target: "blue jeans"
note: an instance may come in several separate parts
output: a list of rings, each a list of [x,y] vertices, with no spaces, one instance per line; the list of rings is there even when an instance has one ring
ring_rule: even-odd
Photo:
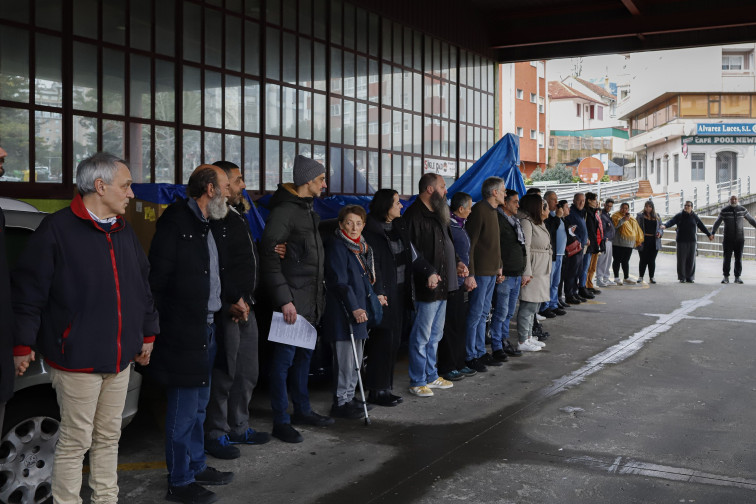
[[[522,276],[507,276],[505,280],[496,286],[496,302],[493,315],[491,327],[492,350],[495,351],[503,349],[503,341],[509,338],[509,330],[510,322],[515,313],[520,291]]]
[[[587,275],[591,260],[593,254],[586,252],[582,258],[582,262],[579,267],[579,273],[578,277],[579,281],[579,288],[585,288],[587,279]]]
[[[553,260],[552,267],[550,289],[550,300],[547,304],[547,308],[554,310],[559,308],[558,299],[558,289],[561,279],[562,264],[564,256],[559,254],[554,262]]]
[[[289,403],[288,394],[291,394],[291,399],[294,406],[294,412],[308,415],[311,411],[308,390],[308,382],[310,363],[313,351],[308,349],[279,343],[274,343],[273,355],[271,361],[269,390],[274,418],[274,424],[290,424],[290,417],[287,411]],[[289,387],[287,391],[287,378]]]
[[[470,361],[474,359],[482,357],[486,352],[485,343],[485,337],[486,323],[491,307],[491,301],[496,280],[496,276],[480,276],[476,275],[475,279],[477,287],[469,293],[468,312],[466,323],[466,360]]]
[[[204,431],[203,426],[206,414],[206,409],[210,395],[210,376],[208,376],[208,385],[204,387],[167,387],[166,424],[166,437],[165,441],[166,459],[170,486],[185,486],[195,481],[194,475],[205,470],[206,466],[206,457],[204,451]],[[207,326],[208,345],[210,362],[214,361],[216,349],[215,332],[215,324]]]
[[[446,306],[447,300],[430,302],[416,302],[416,317],[409,338],[409,368],[410,386],[415,387],[427,385],[427,383],[435,381],[438,377],[436,365],[438,343],[442,339],[445,320]]]

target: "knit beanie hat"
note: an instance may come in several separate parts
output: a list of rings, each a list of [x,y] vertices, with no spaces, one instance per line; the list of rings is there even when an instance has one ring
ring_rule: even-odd
[[[310,158],[305,157],[301,155],[297,155],[293,167],[293,182],[295,186],[300,186],[309,182],[325,172],[324,166],[318,162]]]

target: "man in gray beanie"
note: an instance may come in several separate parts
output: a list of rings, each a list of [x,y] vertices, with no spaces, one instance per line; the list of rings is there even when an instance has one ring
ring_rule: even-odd
[[[326,187],[324,166],[316,161],[299,155],[295,160],[293,171],[293,183],[281,183],[269,202],[270,213],[262,236],[261,249],[261,262],[262,278],[275,310],[280,310],[286,323],[293,324],[298,316],[302,316],[313,325],[317,324],[322,314],[324,305],[324,250],[318,229],[319,217],[313,210],[313,201]],[[270,366],[270,392],[274,421],[272,435],[285,442],[296,443],[303,441],[302,435],[290,424],[321,426],[333,425],[334,419],[316,413],[311,409],[308,391],[308,378],[312,350],[280,343],[273,343],[274,348]],[[286,254],[282,259],[275,250],[276,245],[286,243]],[[287,392],[287,380],[294,411],[291,418],[287,412],[289,402]]]

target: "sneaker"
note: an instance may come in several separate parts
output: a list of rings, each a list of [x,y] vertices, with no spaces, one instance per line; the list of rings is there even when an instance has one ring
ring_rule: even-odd
[[[596,280],[596,285],[599,287],[605,287],[608,285],[606,281],[600,278]]]
[[[418,386],[416,387],[410,387],[409,390],[410,393],[419,397],[432,397],[434,394],[432,390],[427,386]]]
[[[233,480],[234,474],[231,472],[223,472],[209,466],[207,466],[204,470],[194,475],[195,482],[201,485],[213,485],[217,486],[229,484]]]
[[[231,434],[228,436],[230,444],[238,444],[259,445],[264,444],[270,441],[270,435],[266,432],[260,432],[248,427],[245,432],[240,434]]]
[[[744,283],[741,279],[740,277],[735,277],[734,283],[738,284],[742,284]]]
[[[729,284],[729,278],[728,276],[724,276],[722,281],[720,282],[723,284]]]
[[[472,359],[474,360],[467,361],[465,362],[466,366],[480,373],[485,372],[487,372],[487,367],[479,360],[481,359]]]
[[[624,283],[629,284],[636,284],[637,282],[636,280],[629,277],[624,279]]]
[[[508,361],[508,357],[506,353],[505,353],[503,349],[495,350],[492,354],[493,359],[500,362],[504,362]]]
[[[689,279],[685,281],[688,283],[695,283],[693,279]]]
[[[165,499],[169,501],[178,502],[186,504],[209,504],[218,501],[218,496],[211,491],[206,489],[197,483],[192,483],[182,486],[169,486]]]
[[[564,309],[560,308],[556,308],[558,309],[554,309],[553,312],[555,315],[560,316],[566,315],[567,312]]]
[[[680,283],[686,283],[686,280],[681,280],[683,279],[679,280]]]
[[[557,316],[556,315],[552,310],[548,308],[538,313],[543,317],[548,318],[554,318]]]
[[[614,284],[619,286],[623,285],[623,280],[618,277],[615,277],[614,281]]]
[[[547,318],[539,313],[537,313],[536,316],[536,320],[541,321],[547,320],[545,319]]]
[[[488,353],[486,353],[478,359],[483,365],[488,366],[498,367],[503,365],[503,363],[494,359],[492,355]]]
[[[654,278],[652,277],[650,277],[649,282],[652,284],[656,284],[656,282]]]
[[[617,282],[610,279],[611,278],[606,278],[604,281],[604,287],[612,286],[616,286],[617,284]],[[615,279],[618,280],[620,279]]]
[[[453,383],[447,380],[442,377],[439,377],[435,380],[427,384],[427,388],[432,389],[449,389],[453,387]]]
[[[538,346],[539,348],[543,348],[547,345],[545,343],[539,340],[534,337],[532,337],[528,339],[528,342],[533,345]]]
[[[320,415],[311,410],[308,414],[294,413],[291,418],[293,425],[309,425],[319,427],[323,427],[331,425],[334,423],[334,419],[326,416]]]
[[[517,357],[522,356],[522,352],[520,350],[513,346],[509,340],[506,340],[503,345],[503,350],[508,356]]]
[[[533,345],[529,340],[524,341],[526,342],[519,343],[518,348],[521,352],[536,352],[541,350],[540,346]]]
[[[636,283],[639,285],[648,285],[644,280],[644,278],[643,277],[639,277]]]
[[[239,458],[241,454],[240,450],[236,447],[231,445],[229,438],[229,436],[225,434],[216,439],[206,439],[204,445],[204,452],[215,458],[229,460]]]
[[[331,417],[337,418],[348,419],[360,419],[364,417],[364,409],[360,407],[356,407],[350,402],[341,405],[333,404],[330,413]]]
[[[272,436],[277,438],[284,442],[291,443],[301,443],[303,440],[303,438],[299,432],[291,426],[292,425],[287,423],[285,424],[274,424],[272,431]]]
[[[450,381],[457,381],[461,380],[465,378],[465,377],[466,376],[459,371],[457,370],[453,370],[443,375],[443,379]]]
[[[458,370],[459,373],[466,377],[470,377],[476,375],[477,371],[467,366],[464,367]]]

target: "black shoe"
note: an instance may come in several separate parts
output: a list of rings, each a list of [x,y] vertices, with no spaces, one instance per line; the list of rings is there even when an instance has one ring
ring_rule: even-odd
[[[653,277],[650,277],[649,282],[649,283],[654,284],[656,284],[657,283]]]
[[[312,411],[307,414],[298,413],[294,413],[291,418],[291,425],[309,425],[317,427],[323,427],[331,425],[334,423],[334,419],[327,416],[320,415],[313,411]]]
[[[479,357],[480,362],[486,366],[489,366],[498,367],[503,365],[503,362],[498,361],[494,359],[492,355],[488,353],[485,353],[480,359]]]
[[[482,363],[480,359],[472,359],[474,360],[467,361],[465,362],[467,367],[468,367],[480,373],[487,372],[487,367]]]
[[[544,331],[537,335],[534,332],[533,337],[535,338],[539,341],[543,341],[544,343],[548,338],[549,340],[550,334],[546,331]]]
[[[300,443],[304,440],[300,433],[289,424],[274,424],[272,431],[272,436],[277,438],[284,442],[291,443]]]
[[[725,276],[721,282],[723,284],[729,284],[729,277],[727,276]]]
[[[504,362],[508,361],[508,357],[506,353],[505,353],[503,349],[493,351],[492,358],[497,361]]]
[[[683,279],[679,280],[680,283],[686,283],[686,280],[681,280]]]
[[[557,316],[556,315],[551,309],[547,309],[540,312],[538,314],[546,318],[554,318]]]
[[[351,405],[357,407],[361,410],[363,410],[363,402],[358,399],[356,398],[358,397],[353,397],[353,398],[350,402]],[[371,404],[367,404],[367,408],[368,412],[373,410],[373,406]]]
[[[595,296],[591,293],[585,288],[580,288],[578,292],[578,296],[587,299],[593,299]]]
[[[265,444],[270,441],[270,437],[269,433],[257,431],[251,428],[247,428],[246,431],[240,434],[229,434],[229,440],[231,444],[236,444],[259,445]]]
[[[582,301],[576,296],[572,295],[574,296],[569,296],[566,298],[566,302],[571,305],[577,305],[581,304]]]
[[[386,407],[394,407],[400,403],[394,399],[391,393],[387,390],[383,390],[373,391],[371,390],[368,395],[368,403]]]
[[[601,294],[602,291],[596,288],[591,288],[586,290],[590,291],[589,292],[595,295],[597,295]]]
[[[350,402],[339,406],[340,405],[334,404],[331,409],[330,412],[331,417],[335,418],[352,419],[360,419],[364,417],[364,412],[362,408],[358,408],[354,406],[354,405]]]
[[[512,345],[509,341],[510,340],[506,340],[503,345],[503,351],[508,355],[513,357],[517,357],[522,356],[522,351]]]
[[[196,483],[191,483],[184,486],[169,486],[166,496],[166,500],[176,502],[180,502],[186,504],[209,504],[217,501],[218,497],[215,493],[202,487],[202,486]]]
[[[558,304],[561,309],[565,309],[570,307],[570,305],[565,301],[560,300],[558,303]]]
[[[452,381],[459,381],[465,378],[466,376],[459,371],[457,370],[452,370],[452,371],[445,373],[441,375],[445,380]]]
[[[588,300],[589,299],[578,294],[578,295],[574,296],[583,303],[587,302]]]
[[[212,485],[217,486],[229,484],[233,479],[234,475],[233,472],[223,472],[208,466],[203,471],[194,475],[195,482],[201,485]]]
[[[240,450],[236,447],[231,445],[228,435],[224,435],[216,439],[206,439],[204,445],[204,452],[215,458],[229,460],[239,458],[241,454]]]
[[[553,313],[558,316],[561,316],[566,315],[567,312],[563,309],[562,308],[558,308],[554,310],[553,309]]]
[[[685,281],[688,283],[695,283],[693,279],[689,279]]]
[[[740,277],[735,277],[734,283],[739,284],[743,284],[743,282]]]

